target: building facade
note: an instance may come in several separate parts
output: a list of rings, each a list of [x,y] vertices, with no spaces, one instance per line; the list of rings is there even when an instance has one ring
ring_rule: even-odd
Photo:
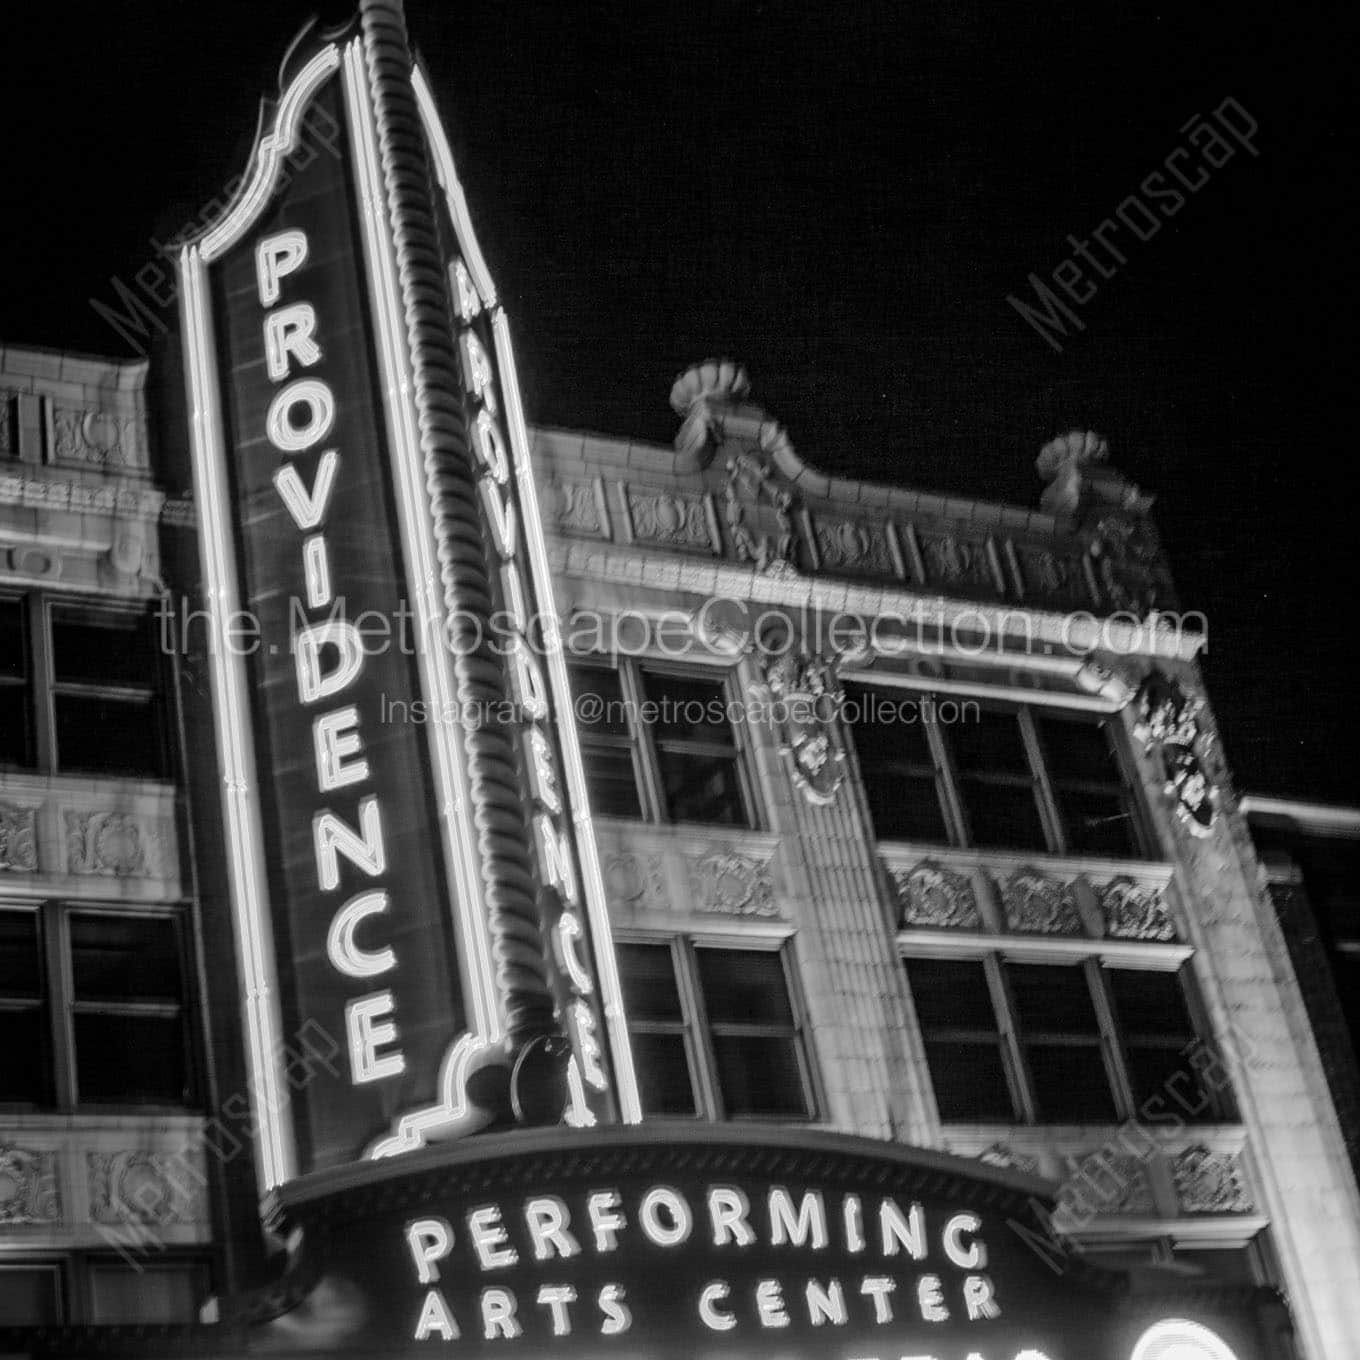
[[[1038,452],[1039,509],[968,502],[822,476],[728,360],[702,362],[675,380],[672,447],[523,424],[509,336],[423,72],[413,66],[398,5],[369,2],[354,25],[294,49],[236,204],[180,257],[181,333],[153,367],[11,348],[0,356],[0,1321],[5,1353],[585,1355],[1330,1360],[1360,1339],[1360,1222],[1352,1109],[1331,1042],[1345,983],[1321,1000],[1278,886],[1295,872],[1254,848],[1197,663],[1204,631],[1178,608],[1144,498],[1089,431],[1061,435]],[[309,116],[343,130],[343,155],[300,157]],[[1349,958],[1337,908],[1333,967]]]

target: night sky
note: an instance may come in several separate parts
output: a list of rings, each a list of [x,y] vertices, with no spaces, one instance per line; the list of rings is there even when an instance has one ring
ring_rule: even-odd
[[[695,360],[725,354],[746,363],[755,396],[815,467],[938,491],[1037,505],[1034,458],[1045,439],[1076,426],[1108,436],[1116,466],[1150,492],[1185,607],[1204,610],[1211,628],[1205,669],[1240,790],[1359,800],[1350,660],[1356,578],[1351,349],[1356,297],[1350,208],[1356,200],[1351,5],[1311,13],[1294,7],[923,3],[592,3],[409,3],[410,30],[432,71],[481,240],[514,323],[530,420],[669,442],[677,423],[666,402],[672,378]],[[243,168],[259,105],[289,41],[316,4],[275,3],[24,5],[6,12],[0,210],[9,247],[0,307],[0,341],[113,353],[130,352],[89,305],[157,259],[151,240],[173,234]],[[1109,238],[1125,256],[1084,306],[1056,353],[1005,300],[1051,272],[1163,162],[1189,139],[1182,126],[1233,98],[1257,122],[1256,157],[1241,147],[1144,243],[1124,229]]]

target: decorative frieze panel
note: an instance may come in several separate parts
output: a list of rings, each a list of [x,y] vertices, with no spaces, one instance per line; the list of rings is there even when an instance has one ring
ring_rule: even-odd
[[[1013,931],[1027,933],[1071,935],[1082,935],[1082,922],[1071,885],[1049,877],[1029,867],[1010,875],[1000,886],[1007,928]]]
[[[890,539],[891,528],[886,522],[872,523],[825,519],[819,516],[813,520],[813,538],[818,568],[823,571],[897,578],[900,574],[897,555]]]
[[[56,1170],[56,1153],[45,1150],[31,1150],[17,1146],[0,1144],[0,1226],[37,1225],[59,1222],[61,1217],[61,1206]]]
[[[986,540],[970,539],[951,534],[918,533],[917,538],[929,583],[942,587],[954,586],[984,590],[994,594],[1000,592]]]
[[[1082,1214],[1147,1216],[1156,1214],[1158,1209],[1150,1175],[1148,1159],[1103,1148],[1092,1154],[1065,1154],[1062,1159],[1066,1176],[1064,1184],[1067,1193],[1060,1197],[1060,1203]]]
[[[612,536],[607,504],[601,480],[562,478],[546,484],[544,497],[549,515],[559,530],[569,533],[608,539]]]
[[[1251,1213],[1255,1207],[1237,1156],[1227,1152],[1214,1151],[1202,1144],[1188,1147],[1171,1159],[1172,1176],[1181,1209],[1188,1214]]]
[[[138,417],[94,409],[81,409],[55,404],[52,410],[52,456],[55,462],[125,472],[146,473],[149,469],[144,423]]]
[[[1171,941],[1176,938],[1176,929],[1163,891],[1151,885],[1137,883],[1133,879],[1121,876],[1099,887],[1096,891],[1108,934],[1113,937],[1136,940]]]
[[[978,1160],[986,1164],[1031,1175],[1038,1175],[1041,1171],[1040,1163],[1037,1158],[1017,1153],[1006,1143],[997,1140],[978,1154]]]
[[[706,495],[641,491],[622,483],[622,492],[632,536],[635,542],[669,548],[717,553],[722,550],[717,530],[716,514],[711,498]]]
[[[1105,939],[1104,952],[1140,945],[1179,945],[1169,894],[1172,868],[1164,865],[937,847],[928,850],[904,845],[883,847],[881,854],[894,895],[899,928],[905,931],[970,930],[992,935],[1012,934],[1064,941]]]
[[[773,866],[776,838],[761,833],[727,837],[597,821],[604,884],[611,912],[619,922],[642,915],[712,919],[779,920],[781,915]]]
[[[207,1181],[199,1158],[173,1152],[120,1151],[87,1153],[86,1160],[90,1213],[94,1223],[132,1222],[159,1226],[205,1222],[207,1215],[204,1188]]]
[[[34,873],[38,867],[36,832],[36,809],[0,800],[0,872]]]
[[[729,850],[706,855],[690,861],[696,908],[702,912],[731,916],[773,917],[779,915],[774,900],[769,860]]]
[[[65,816],[68,873],[75,875],[96,875],[110,877],[163,877],[165,846],[170,831],[167,824],[144,816],[108,811],[68,811]]]
[[[174,791],[171,786],[147,781],[108,781],[11,771],[0,773],[0,886],[11,894],[148,901],[175,900],[181,893],[178,850],[174,819]]]
[[[968,875],[950,870],[931,860],[923,860],[912,869],[890,871],[896,888],[900,912],[899,921],[902,927],[919,927],[975,929],[981,927],[982,921],[971,879]]]

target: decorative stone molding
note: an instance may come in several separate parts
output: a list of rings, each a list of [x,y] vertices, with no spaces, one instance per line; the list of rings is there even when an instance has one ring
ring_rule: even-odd
[[[1104,1148],[1093,1154],[1067,1154],[1062,1158],[1068,1175],[1063,1185],[1068,1192],[1060,1197],[1060,1202],[1073,1210],[1080,1210],[1083,1216],[1091,1210],[1104,1215],[1154,1215],[1158,1209],[1146,1161],[1138,1156],[1112,1153]]]
[[[1050,599],[1070,602],[1089,601],[1091,597],[1087,588],[1082,559],[1075,556],[1061,555],[1049,549],[1020,546],[1014,550],[1023,586],[1023,597],[1030,600]]]
[[[827,520],[818,516],[814,523],[814,541],[819,569],[833,571],[897,577],[898,573],[894,554],[885,524],[870,524],[844,520]]]
[[[600,481],[562,478],[548,484],[545,488],[550,513],[557,527],[565,531],[605,538],[612,536]]]
[[[918,538],[928,580],[939,585],[982,586],[995,593],[998,587],[985,541],[970,540],[951,534],[944,535],[921,533]]]
[[[999,884],[1008,930],[1027,933],[1073,935],[1082,935],[1082,924],[1071,886],[1051,878],[1031,868],[1022,868]]]
[[[34,873],[38,868],[38,859],[36,835],[36,809],[0,800],[0,872]]]
[[[749,382],[745,369],[731,359],[707,360],[689,369],[675,380],[670,395],[670,406],[683,419],[674,441],[677,451],[693,460],[697,466],[704,467],[711,455],[718,431],[720,411],[744,400],[749,394]]]
[[[999,1141],[993,1143],[979,1154],[977,1159],[985,1164],[1007,1169],[1017,1170],[1030,1175],[1039,1175],[1040,1166],[1037,1158],[1018,1154],[1005,1143]]]
[[[93,875],[111,877],[155,877],[161,874],[162,849],[165,839],[165,828],[134,815],[121,812],[67,810],[64,815],[67,851],[67,872],[73,875]]]
[[[790,760],[793,780],[810,803],[825,806],[833,802],[844,780],[846,758],[835,719],[835,698],[838,688],[835,672],[835,663],[791,651],[765,657],[764,686],[777,726],[777,740],[781,751]]]
[[[1091,505],[1115,508],[1136,515],[1146,514],[1153,501],[1110,465],[1108,442],[1095,432],[1074,430],[1051,440],[1043,446],[1036,460],[1036,468],[1047,486],[1041,498],[1042,507],[1051,514],[1076,515]]]
[[[711,500],[706,496],[665,492],[651,493],[639,492],[625,484],[622,488],[633,538],[637,542],[682,549],[697,549],[711,553],[720,551],[721,545],[717,537]]]
[[[769,862],[737,851],[725,851],[705,855],[691,862],[697,911],[735,916],[775,917],[778,913],[774,901]]]
[[[0,1145],[0,1225],[38,1225],[60,1222],[61,1209],[56,1170],[56,1154],[50,1151],[31,1150],[11,1145]]]
[[[170,1152],[119,1151],[86,1153],[86,1162],[91,1218],[96,1223],[138,1222],[160,1226],[197,1223],[205,1220],[206,1208],[203,1190],[206,1180],[201,1167],[187,1157]]]
[[[735,453],[727,461],[727,476],[724,491],[724,513],[729,549],[738,562],[753,562],[759,571],[778,575],[797,572],[799,543],[794,518],[800,503],[795,493],[780,483],[771,464],[756,446]],[[763,502],[772,507],[778,526],[777,533],[755,532],[747,518],[748,512],[757,509]]]
[[[642,855],[630,852],[623,852],[607,857],[601,868],[609,902],[632,908],[645,907],[665,907],[665,876],[662,856],[658,854]]]
[[[1176,939],[1176,930],[1163,891],[1121,875],[1096,889],[1097,896],[1109,935],[1118,938],[1139,940],[1170,941]]]
[[[1103,516],[1096,524],[1090,550],[1107,602],[1117,611],[1127,611],[1143,617],[1158,605],[1159,593],[1155,573],[1160,551],[1155,531],[1148,520],[1120,514]]]
[[[1188,1147],[1171,1159],[1172,1175],[1181,1209],[1188,1214],[1250,1213],[1254,1208],[1254,1201],[1246,1186],[1238,1158],[1233,1154],[1213,1151],[1201,1144]]]
[[[145,439],[140,418],[130,415],[120,415],[103,410],[81,409],[55,404],[52,411],[52,454],[55,461],[102,469],[107,468],[143,473],[149,469]]]
[[[1212,740],[1199,723],[1204,701],[1184,694],[1178,682],[1155,670],[1145,680],[1137,697],[1137,718],[1132,732],[1143,744],[1145,753],[1160,759],[1166,795],[1173,800],[1174,813],[1189,832],[1198,838],[1210,835],[1215,822],[1215,793],[1202,761]]]
[[[0,476],[0,504],[96,515],[115,515],[157,519],[165,502],[165,493],[154,488],[7,474]]]
[[[924,860],[908,871],[892,871],[900,906],[900,925],[904,927],[959,928],[981,928],[982,921],[971,879],[968,875],[952,871],[931,860]]]

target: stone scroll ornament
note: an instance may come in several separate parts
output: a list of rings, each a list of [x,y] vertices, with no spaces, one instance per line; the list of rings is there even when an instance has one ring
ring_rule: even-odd
[[[1216,815],[1214,789],[1203,767],[1203,755],[1213,738],[1200,726],[1203,700],[1184,694],[1178,682],[1154,671],[1139,689],[1134,734],[1143,744],[1145,753],[1160,758],[1164,780],[1164,790],[1173,801],[1175,813],[1187,830],[1196,837],[1206,837],[1212,832]]]
[[[811,804],[824,806],[832,804],[845,778],[845,753],[836,733],[836,697],[839,692],[832,662],[790,651],[769,659],[765,668],[762,698],[771,705],[771,720],[776,728],[778,744],[791,762],[794,781]]]

